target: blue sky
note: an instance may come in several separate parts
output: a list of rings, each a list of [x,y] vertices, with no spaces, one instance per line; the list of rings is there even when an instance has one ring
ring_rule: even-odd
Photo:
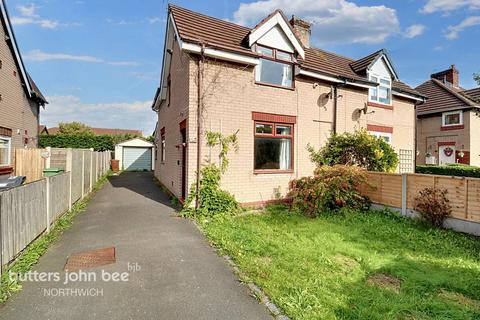
[[[31,0],[6,0],[17,37],[27,68],[50,102],[40,120],[49,126],[54,126],[60,121],[82,121],[92,126],[140,129],[149,134],[153,131],[156,119],[150,107],[159,79],[161,65],[167,1],[161,0]],[[461,73],[461,84],[467,88],[475,86],[472,74],[480,71],[480,0],[404,0],[392,1],[370,0],[269,0],[251,1],[229,0],[204,0],[200,1],[175,1],[174,3],[205,14],[247,25],[253,25],[275,8],[282,8],[287,15],[295,14],[313,22],[312,41],[314,46],[355,58],[360,58],[380,48],[388,48],[401,79],[414,87],[427,79],[430,74],[455,64]]]

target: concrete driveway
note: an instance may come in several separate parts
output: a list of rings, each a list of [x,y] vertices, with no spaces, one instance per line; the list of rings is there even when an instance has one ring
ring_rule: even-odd
[[[120,176],[112,177],[107,185],[95,195],[85,212],[75,218],[73,227],[67,231],[56,244],[52,246],[35,267],[34,271],[49,273],[54,277],[56,273],[60,280],[53,278],[47,282],[35,281],[25,282],[21,291],[0,307],[0,319],[201,319],[272,319],[265,307],[256,301],[245,286],[239,283],[225,261],[217,255],[191,221],[175,217],[168,199],[154,183],[152,173],[124,173]],[[63,270],[66,260],[72,253],[114,246],[116,251],[116,263],[86,270],[82,279],[72,279],[66,284]],[[126,273],[120,281],[110,280],[116,274]]]

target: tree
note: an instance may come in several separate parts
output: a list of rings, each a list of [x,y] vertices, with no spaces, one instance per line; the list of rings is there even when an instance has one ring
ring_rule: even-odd
[[[67,135],[82,135],[89,134],[93,135],[93,132],[90,127],[80,122],[73,121],[75,122],[65,123],[66,122],[59,123],[59,129],[58,133],[60,134]]]
[[[480,73],[477,73],[473,75],[474,79],[478,84],[479,86],[480,84]]]
[[[398,163],[398,156],[390,145],[384,140],[371,135],[365,130],[360,130],[353,133],[334,134],[330,137],[326,145],[316,152],[309,144],[308,149],[311,155],[311,160],[318,166],[326,165],[330,166],[337,165],[355,165],[370,171],[388,172],[395,170]]]

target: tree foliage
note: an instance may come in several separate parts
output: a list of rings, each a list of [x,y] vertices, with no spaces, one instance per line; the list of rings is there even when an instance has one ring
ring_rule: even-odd
[[[480,73],[475,73],[473,76],[475,81],[476,81],[479,86],[480,84]]]
[[[59,129],[58,133],[64,135],[94,135],[94,134],[91,128],[87,125],[80,122],[79,122],[73,121],[75,122],[63,122],[59,123]]]
[[[326,145],[317,151],[309,145],[308,148],[312,161],[318,166],[326,165],[330,166],[339,164],[346,165],[355,165],[370,171],[388,172],[395,170],[398,163],[398,157],[393,148],[387,142],[382,139],[369,134],[366,130],[359,130],[354,133],[335,134],[330,137]]]

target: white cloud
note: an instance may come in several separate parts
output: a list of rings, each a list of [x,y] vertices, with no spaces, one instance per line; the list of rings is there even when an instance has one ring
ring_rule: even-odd
[[[57,126],[59,122],[64,122],[79,121],[94,127],[137,129],[142,130],[145,135],[149,135],[154,129],[156,121],[156,115],[151,109],[152,101],[140,101],[112,103],[84,103],[79,97],[70,95],[68,96],[47,96],[49,103],[44,110],[41,111],[41,123],[51,127]]]
[[[147,19],[149,23],[153,24],[158,23],[162,23],[166,21],[166,19],[165,18],[157,17],[152,17]]]
[[[74,55],[63,53],[48,53],[37,49],[24,54],[24,59],[32,61],[41,61],[39,62],[57,60],[72,61],[76,61],[94,63],[102,63],[117,66],[136,66],[139,64],[134,61],[107,61],[103,59],[97,57],[86,55]]]
[[[404,35],[404,37],[409,38],[414,38],[423,34],[426,28],[424,25],[418,24],[413,24],[405,30]]]
[[[32,3],[30,5],[22,6],[18,6],[17,8],[20,14],[19,16],[14,16],[10,19],[13,25],[37,25],[42,28],[49,29],[55,29],[59,26],[78,26],[82,24],[78,23],[61,23],[55,20],[41,18],[37,13],[37,10],[39,7]]]
[[[459,24],[455,25],[448,26],[446,34],[446,38],[450,40],[454,40],[458,38],[459,37],[459,33],[463,31],[465,29],[473,26],[480,25],[480,16],[470,16],[465,19],[461,22]]]
[[[384,42],[390,36],[400,32],[400,24],[395,10],[384,6],[359,6],[352,2],[345,0],[300,0],[296,1],[288,0],[263,0],[250,3],[241,3],[238,9],[234,14],[234,21],[239,24],[252,26],[261,21],[265,17],[279,7],[288,15],[295,14],[312,23],[312,42],[317,43],[366,43],[371,44]]]
[[[480,9],[480,0],[429,0],[421,10],[421,12],[426,13],[432,13],[436,12],[441,11],[445,13],[463,8],[467,8],[471,10]]]

